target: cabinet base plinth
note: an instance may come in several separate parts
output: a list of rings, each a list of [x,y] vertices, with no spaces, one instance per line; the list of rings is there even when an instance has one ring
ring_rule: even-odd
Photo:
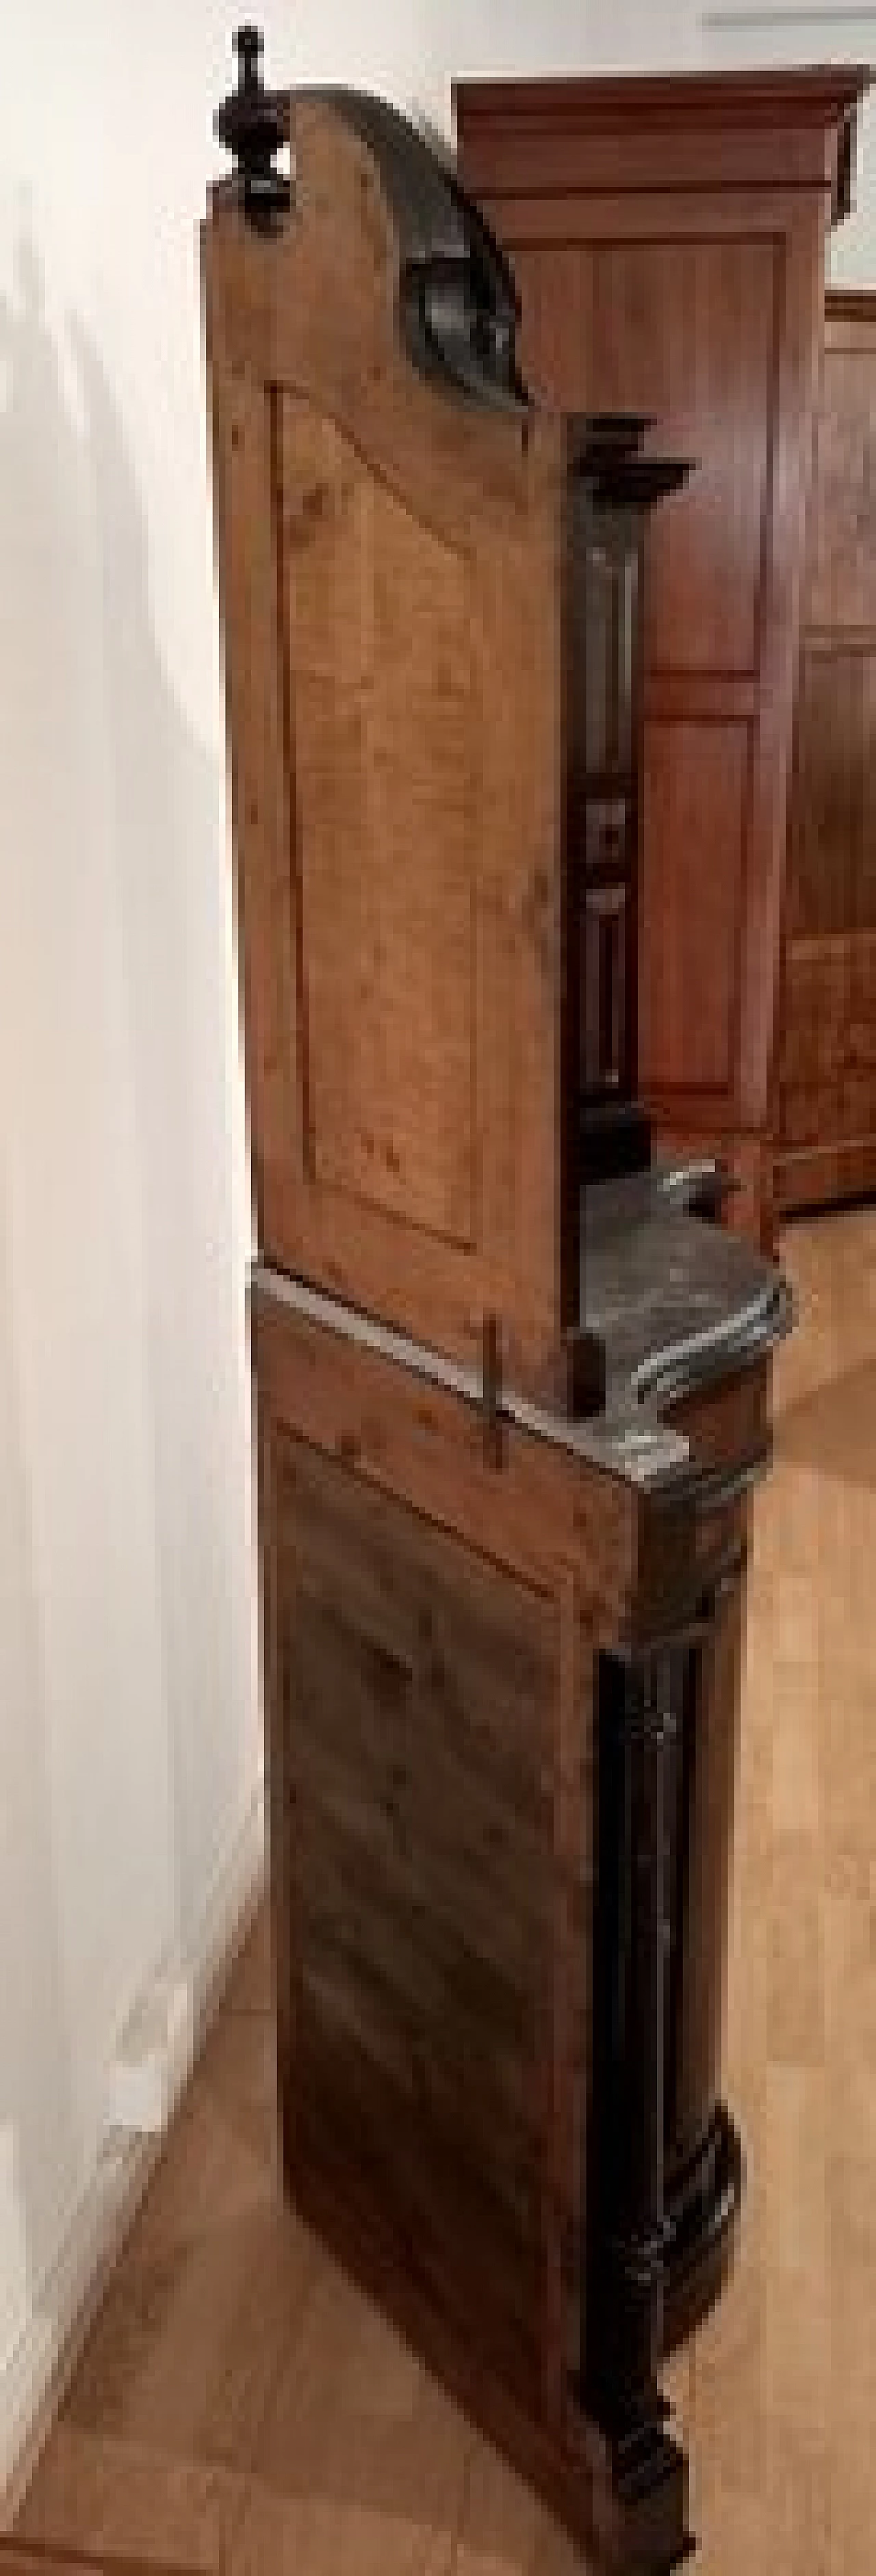
[[[611,2494],[616,2526],[614,2546],[607,2560],[610,2567],[631,2576],[651,2576],[651,2571],[671,2571],[692,2557],[696,2544],[687,2522],[687,2464],[682,2450],[662,2425],[644,2422],[641,2427],[632,2429],[611,2449]]]
[[[536,2407],[531,2412],[479,2355],[471,2340],[452,2330],[392,2249],[380,2220],[357,2208],[332,2174],[314,2167],[293,2150],[284,2158],[286,2200],[441,2383],[484,2437],[531,2486],[585,2554],[595,2576],[667,2576],[690,2557],[696,2545],[688,2522],[688,2464],[686,2454],[666,2430],[665,2408],[608,2436],[568,2392],[562,2429],[553,2427]]]

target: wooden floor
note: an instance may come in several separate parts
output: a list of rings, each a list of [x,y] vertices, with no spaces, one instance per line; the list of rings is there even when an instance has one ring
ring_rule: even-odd
[[[758,1507],[746,1691],[728,2043],[728,2091],[741,2112],[752,2162],[742,2262],[722,2306],[672,2377],[693,2458],[700,2576],[872,2576],[876,2553],[876,1211],[792,1230],[783,1257],[802,1299],[803,1326],[779,1363],[777,1472]],[[62,2549],[81,2550],[94,2570],[118,2553],[162,2569],[229,2571],[240,2576],[571,2576],[576,2555],[278,2201],[268,1945],[262,1921],[243,1960],[22,2512],[19,2533],[60,2553],[16,2555],[20,2576],[70,2564]]]

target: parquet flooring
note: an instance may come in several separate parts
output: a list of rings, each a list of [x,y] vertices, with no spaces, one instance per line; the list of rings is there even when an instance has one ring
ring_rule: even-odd
[[[700,2576],[873,2576],[876,2559],[876,1288],[876,1210],[790,1231],[782,1255],[801,1296],[802,1325],[777,1366],[777,1467],[757,1506],[745,1690],[726,2058],[728,2096],[740,2111],[750,2155],[750,2189],[740,2265],[721,2306],[673,2371],[673,2388],[692,2458]],[[127,2554],[149,2567],[248,2576],[573,2576],[574,2551],[279,2202],[269,1959],[265,1918],[258,1921],[27,2497],[5,2576],[61,2576],[84,2553],[83,2576]]]

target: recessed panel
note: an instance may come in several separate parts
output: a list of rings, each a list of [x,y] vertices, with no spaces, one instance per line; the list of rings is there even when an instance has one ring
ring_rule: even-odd
[[[685,491],[656,511],[649,541],[648,663],[651,670],[711,670],[742,675],[756,669],[764,523],[768,506],[769,437],[777,332],[775,264],[766,261],[762,242],[722,240],[628,241],[593,249],[593,307],[590,379],[599,406],[643,412],[657,420],[662,451],[690,459],[695,470]]]
[[[530,2399],[537,2382],[542,2249],[543,2061],[550,2024],[554,1809],[551,1752],[557,1681],[554,1607],[397,1504],[369,1492],[341,1467],[290,1444],[284,1454],[287,1585],[283,1597],[284,1764],[292,1797],[293,1911],[298,1949],[298,2119],[303,2157],[331,2161],[364,2216],[404,2246],[442,2314],[473,2334],[500,2375]]]
[[[640,932],[639,1055],[644,1092],[686,1086],[724,1092],[731,1083],[733,1063],[733,1017],[738,978],[738,949],[750,804],[750,727],[740,721],[650,722],[646,728]]]
[[[813,626],[850,629],[876,625],[876,423],[873,412],[874,355],[872,347],[858,351],[827,352],[821,401],[817,417],[813,461],[817,505],[811,515],[810,568],[807,622]]]
[[[459,1244],[473,1237],[475,907],[480,785],[480,721],[474,667],[468,562],[420,524],[331,425],[291,398],[282,405],[281,645],[286,662],[302,896],[307,1081],[313,1177]]]
[[[858,907],[865,895],[866,877],[862,867],[866,810],[869,806],[867,768],[871,745],[866,721],[868,664],[865,655],[823,651],[809,647],[801,656],[798,678],[794,774],[789,819],[789,931],[792,936],[848,931],[856,926]],[[876,904],[876,867],[871,892]]]

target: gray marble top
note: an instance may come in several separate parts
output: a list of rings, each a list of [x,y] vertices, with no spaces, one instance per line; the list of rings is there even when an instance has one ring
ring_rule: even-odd
[[[691,1167],[654,1166],[643,1176],[591,1186],[582,1199],[582,1324],[601,1339],[606,1350],[607,1406],[627,1398],[663,1400],[701,1384],[777,1338],[778,1309],[787,1298],[779,1272],[743,1239],[690,1214]]]
[[[604,1338],[606,1350],[606,1405],[601,1415],[580,1421],[532,1403],[503,1383],[500,1410],[507,1421],[642,1489],[684,1490],[695,1475],[688,1439],[660,1419],[660,1405],[756,1359],[790,1331],[793,1320],[792,1298],[780,1272],[744,1242],[691,1214],[691,1203],[704,1180],[716,1176],[713,1162],[673,1167],[655,1164],[645,1176],[592,1186],[586,1196],[582,1253],[584,1325]],[[481,1406],[483,1376],[302,1281],[256,1260],[249,1279],[253,1297],[286,1305],[304,1318],[392,1361],[425,1381]]]

